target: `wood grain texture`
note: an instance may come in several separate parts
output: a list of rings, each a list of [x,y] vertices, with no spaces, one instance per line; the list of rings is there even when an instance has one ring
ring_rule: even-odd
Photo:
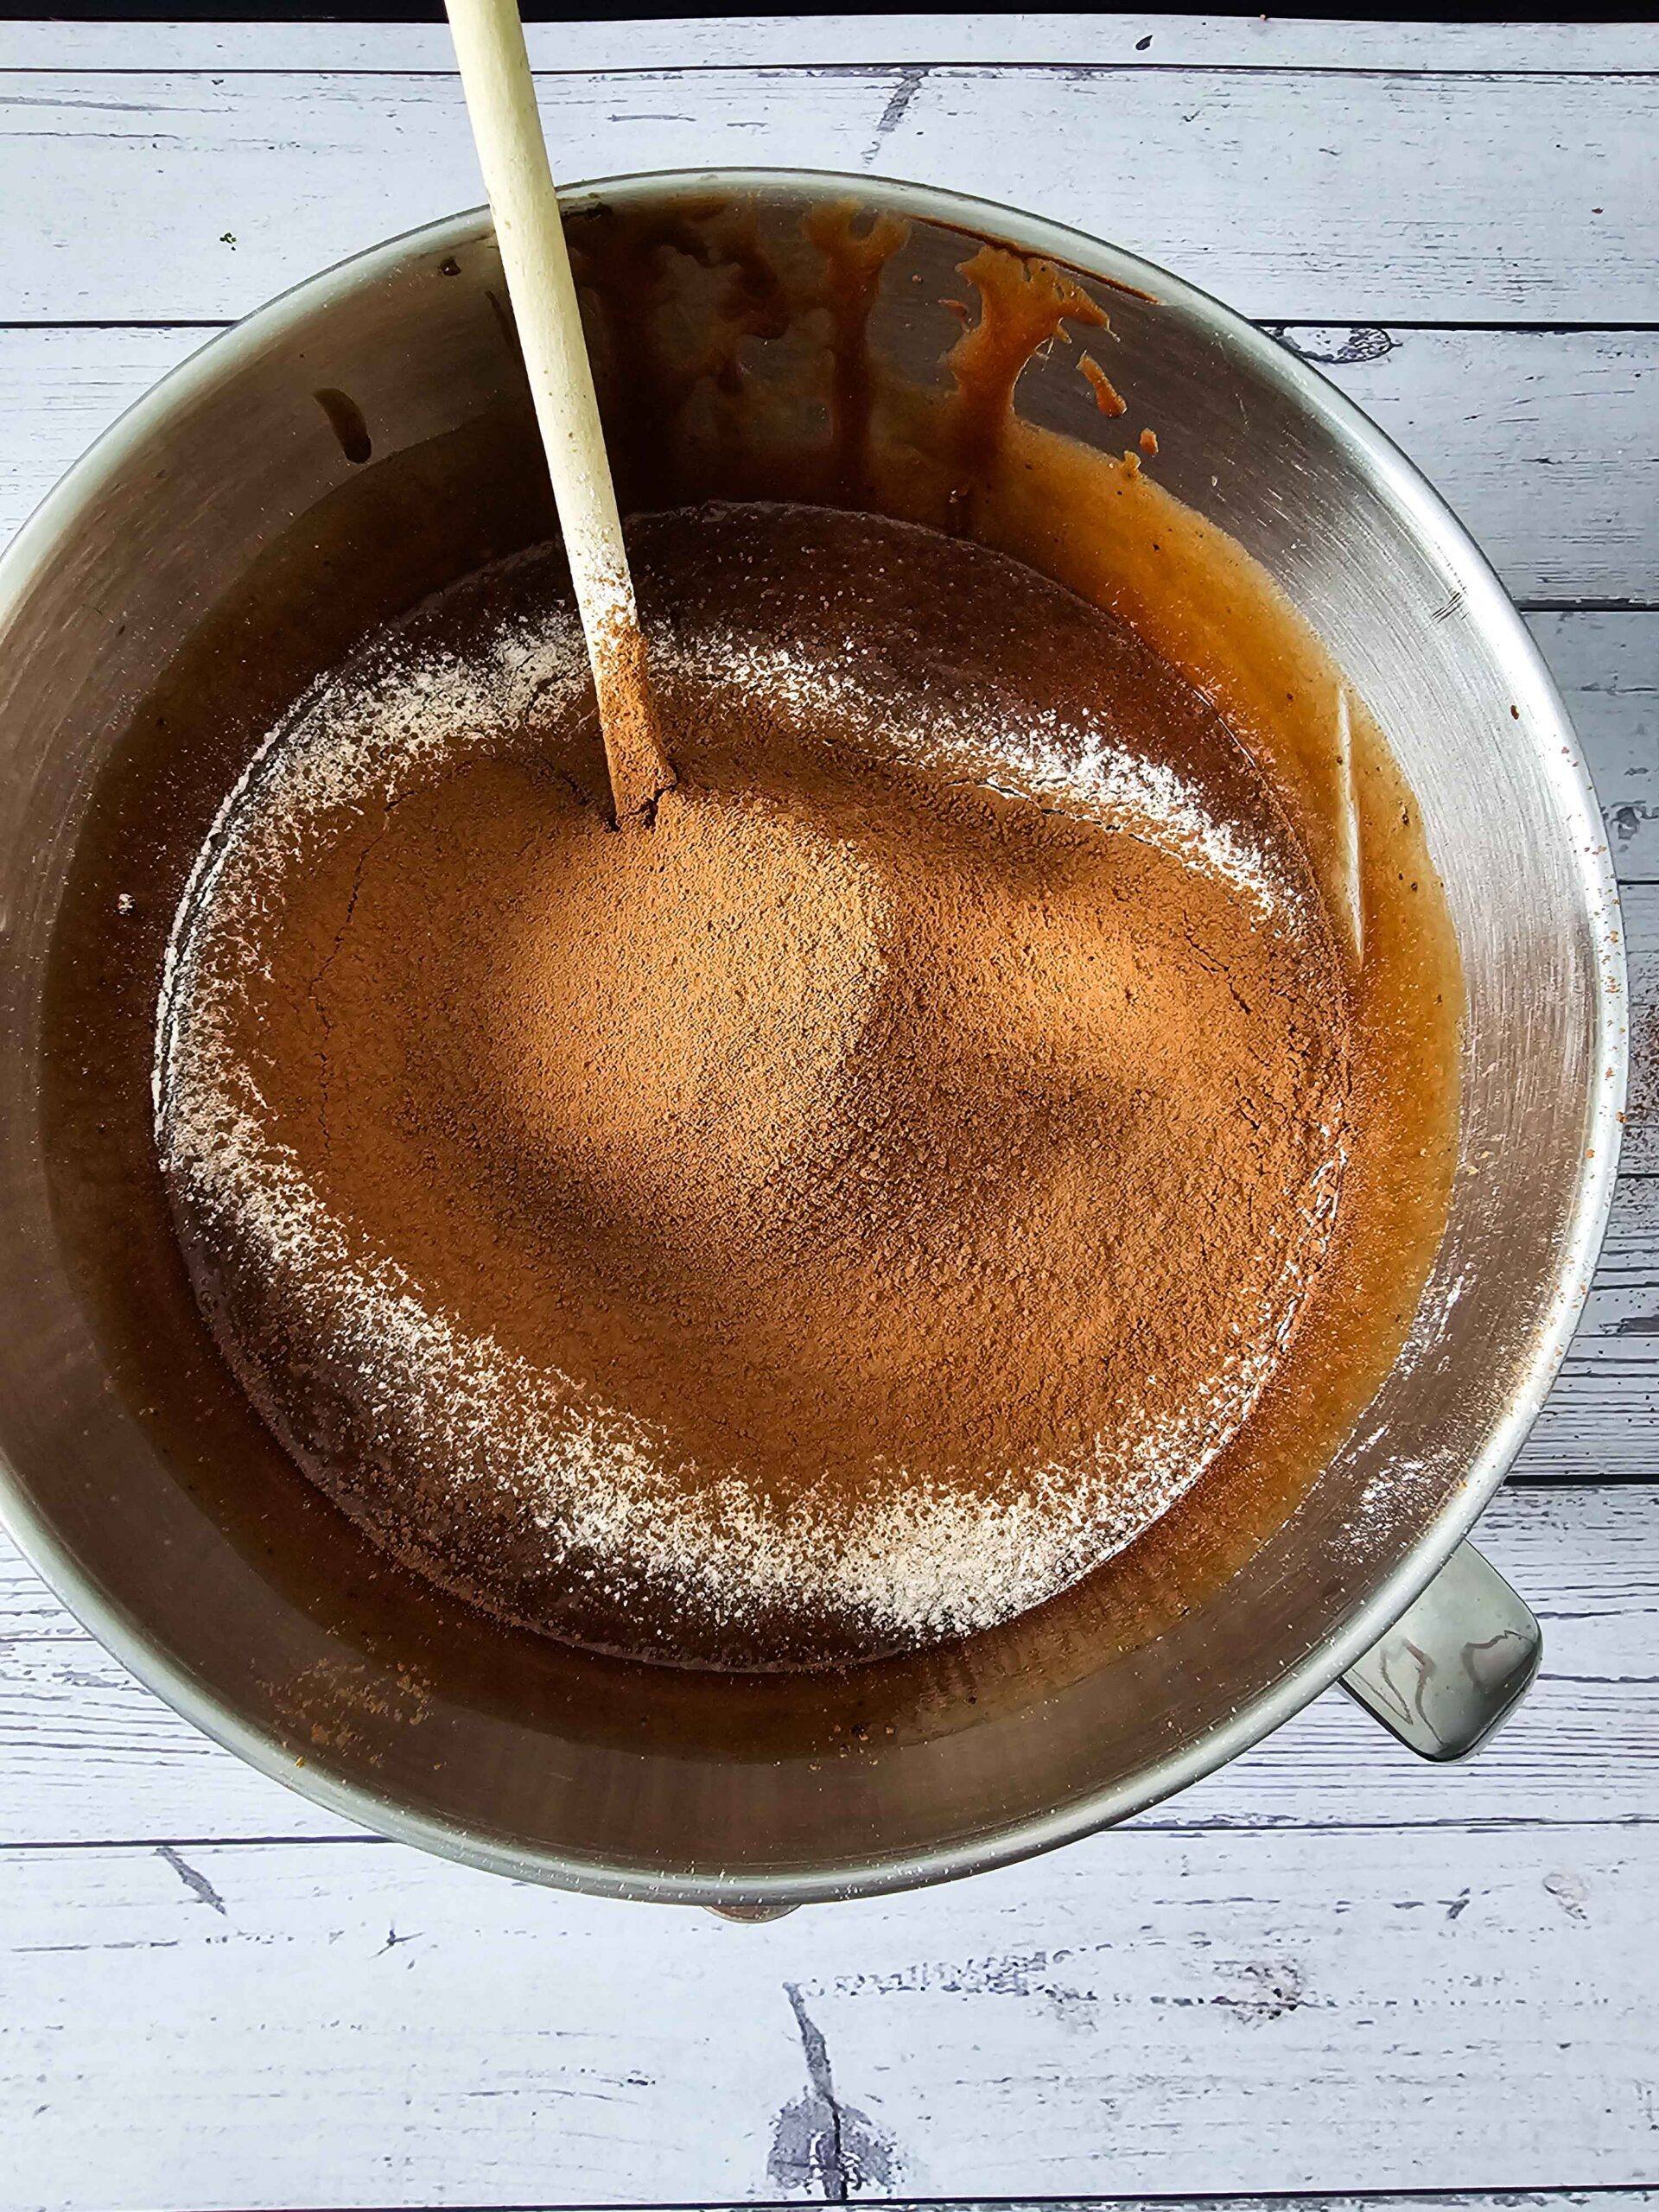
[[[1590,1299],[1561,1371],[1514,1467],[1515,1478],[1585,1481],[1597,1478],[1640,1480],[1659,1478],[1659,1179],[1630,1174],[1620,1181]],[[1643,1154],[1651,1157],[1651,1122],[1644,1116],[1638,1141]],[[1652,1065],[1651,1026],[1648,1026],[1643,1065]]]
[[[1338,2195],[1293,2192],[1271,2196],[1207,2195],[1201,2198],[1104,2194],[1089,2197],[1038,2197],[950,2200],[950,2212],[1090,2212],[1095,2206],[1110,2206],[1113,2212],[1643,2212],[1659,2202],[1659,2189],[1601,2187],[1586,2190],[1367,2191]],[[883,2212],[936,2212],[919,2199],[883,2198]],[[740,2212],[735,2205],[704,2208],[704,2212]]]
[[[1659,74],[1185,67],[1139,70],[1132,95],[1111,70],[855,65],[829,69],[706,67],[543,77],[541,103],[564,178],[757,161],[906,175],[1032,208],[1145,252],[1259,317],[1288,320],[1633,323],[1659,320],[1651,227],[1659,196]],[[173,319],[229,317],[364,245],[480,200],[457,80],[445,74],[136,72],[35,71],[0,79],[0,141],[12,200],[30,214],[0,234],[0,283],[11,321],[154,320],[160,298]]]
[[[1208,2195],[1201,2198],[1104,2194],[1089,2197],[1038,2197],[950,2200],[950,2212],[1092,2212],[1095,2207],[1109,2206],[1112,2212],[1644,2212],[1659,2202],[1659,2189],[1600,2187],[1586,2190],[1367,2191],[1338,2195],[1293,2192],[1271,2196]],[[938,2212],[938,2208],[914,2198],[883,2198],[883,2212]],[[736,2204],[704,2208],[702,2212],[740,2212]]]
[[[1572,1827],[1545,1832],[1437,1830],[1258,1836],[1118,1831],[1046,1861],[914,1897],[803,1912],[772,1926],[736,1928],[697,1913],[610,1905],[503,1883],[390,1847],[317,1843],[10,1853],[0,1884],[0,2099],[14,2115],[4,2189],[10,2202],[63,2208],[684,2204],[710,2199],[1053,2195],[1629,2185],[1646,2179],[1656,2119],[1650,1963],[1631,1937],[1659,1909],[1654,1851],[1644,1832]]]
[[[950,2212],[1093,2212],[1093,2207],[1110,2206],[1112,2212],[1643,2212],[1659,2202],[1659,2189],[1601,2187],[1587,2190],[1364,2191],[1341,2195],[1290,2193],[1270,2196],[1208,2195],[1201,2198],[1104,2194],[1089,2197],[1038,2197],[950,2200]],[[938,2208],[914,2198],[883,2198],[883,2212],[938,2212]],[[736,2204],[704,2208],[702,2212],[740,2212]]]
[[[1626,885],[1659,880],[1659,618],[1651,613],[1534,613],[1529,624],[1561,691],[1591,766],[1619,878]],[[1647,1163],[1659,1168],[1659,1153]]]
[[[1659,606],[1655,333],[1659,319],[1659,25],[1387,24],[1017,14],[533,26],[544,108],[575,175],[678,162],[783,161],[932,177],[1119,238],[1275,322],[1421,461],[1527,601],[1576,604],[1530,620],[1584,736],[1626,893],[1638,1076],[1612,1236],[1569,1364],[1480,1541],[1545,1617],[1546,1672],[1508,1731],[1465,1769],[1421,1767],[1334,1694],[1223,1773],[1127,1829],[957,1889],[734,1929],[698,1915],[594,1904],[478,1877],[346,1831],[200,1738],[121,1673],[0,1544],[0,2008],[1,2208],[604,2205],[838,2197],[1171,2206],[1318,2212],[1659,2212],[1659,2039],[1652,1997],[1659,1738],[1659,612],[1584,612],[1580,601]],[[0,24],[3,315],[11,324],[219,322],[365,244],[481,197],[440,25]],[[0,327],[0,536],[110,417],[209,332]]]
[[[1659,68],[1659,27],[1650,22],[1439,23],[1298,21],[1291,18],[1023,12],[1001,15],[790,16],[533,23],[525,27],[532,63],[546,71],[607,71],[741,66],[833,67],[850,64],[969,62],[1148,69],[1175,66],[1410,70],[1629,72]],[[0,22],[0,68],[79,68],[125,73],[134,69],[450,71],[454,58],[439,23],[259,22],[148,23],[45,22]]]
[[[1332,380],[1407,452],[1459,514],[1521,602],[1630,599],[1659,606],[1659,332],[1507,332],[1293,326],[1276,334]]]
[[[1621,901],[1630,977],[1631,1066],[1621,1161],[1626,1174],[1659,1173],[1659,884],[1626,881],[1621,888]],[[1659,1345],[1659,1218],[1654,1222],[1654,1263],[1645,1273],[1646,1319],[1630,1318],[1619,1333],[1624,1341],[1651,1337]],[[1659,748],[1648,755],[1651,772],[1659,773]],[[1613,817],[1617,839],[1619,814],[1616,809]],[[1633,1281],[1643,1275],[1638,1263]]]
[[[1260,1747],[1137,1823],[1162,1829],[1409,1827],[1594,1821],[1659,1825],[1659,1487],[1505,1490],[1483,1519],[1478,1542],[1534,1605],[1546,1624],[1546,1670],[1514,1721],[1476,1760],[1454,1770],[1429,1767],[1404,1752],[1344,1694],[1329,1693]],[[220,1751],[137,1684],[51,1600],[27,1566],[0,1539],[0,1845],[35,1847],[118,1841],[340,1838],[360,1833]]]

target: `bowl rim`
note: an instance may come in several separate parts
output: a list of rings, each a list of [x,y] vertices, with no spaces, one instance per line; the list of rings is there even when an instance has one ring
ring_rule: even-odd
[[[1390,438],[1313,365],[1203,289],[1134,253],[1065,225],[953,190],[875,175],[766,166],[639,171],[560,188],[565,207],[702,192],[779,192],[856,199],[1072,266],[1087,280],[1128,286],[1204,320],[1292,400],[1319,416],[1462,584],[1466,609],[1528,699],[1522,726],[1536,733],[1563,819],[1578,823],[1573,857],[1600,963],[1594,1039],[1598,1077],[1588,1102],[1577,1191],[1547,1314],[1535,1332],[1525,1378],[1472,1459],[1462,1483],[1392,1571],[1357,1603],[1343,1625],[1260,1694],[1189,1745],[1130,1778],[956,1842],[867,1856],[821,1869],[688,1871],[564,1855],[429,1815],[290,1754],[151,1643],[137,1618],[86,1577],[0,1454],[0,1523],[68,1611],[140,1681],[213,1741],[330,1813],[386,1837],[486,1871],[610,1898],[783,1910],[802,1904],[905,1891],[1014,1863],[1103,1830],[1188,1787],[1260,1741],[1329,1687],[1394,1624],[1463,1540],[1506,1473],[1556,1376],[1585,1301],[1612,1200],[1627,1071],[1624,969],[1617,888],[1606,836],[1574,729],[1537,646],[1482,551],[1446,502]],[[186,403],[303,320],[423,259],[491,236],[488,208],[472,208],[415,228],[351,256],[280,293],[195,349],[117,418],[45,496],[0,555],[0,627],[10,620],[53,550],[137,447]]]

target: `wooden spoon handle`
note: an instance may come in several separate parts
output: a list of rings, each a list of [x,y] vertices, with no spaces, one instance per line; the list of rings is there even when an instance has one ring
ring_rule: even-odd
[[[454,47],[594,677],[617,820],[649,818],[655,799],[675,781],[656,734],[635,599],[570,264],[516,0],[446,0]]]

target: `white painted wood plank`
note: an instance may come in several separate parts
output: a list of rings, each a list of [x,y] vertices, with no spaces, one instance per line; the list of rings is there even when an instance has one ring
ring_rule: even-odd
[[[525,27],[532,63],[546,71],[747,66],[830,67],[857,63],[961,63],[1158,67],[1177,65],[1468,71],[1630,71],[1659,67],[1659,26],[1648,22],[1453,23],[1320,21],[1253,16],[1025,12],[877,16],[819,15],[532,23]],[[445,29],[435,23],[216,23],[74,22],[39,21],[0,24],[0,68],[444,70],[453,66]]]
[[[1024,206],[1138,248],[1259,316],[1293,320],[1586,321],[1608,325],[1659,320],[1659,76],[1187,68],[1140,70],[1130,98],[1118,75],[1071,69],[862,68],[816,72],[711,68],[544,76],[539,89],[560,175],[570,178],[673,165],[770,162],[912,175]],[[12,206],[28,212],[0,237],[0,282],[12,321],[124,321],[230,316],[365,244],[477,200],[479,191],[457,82],[443,74],[131,73],[45,72],[0,79],[0,125]]]
[[[1651,613],[1535,613],[1529,624],[1561,690],[1589,761],[1618,874],[1627,882],[1659,880],[1659,617]],[[1659,953],[1659,924],[1642,924],[1647,941]],[[1647,1164],[1659,1169],[1659,1151]],[[1649,994],[1659,997],[1659,979]]]
[[[1439,331],[1291,326],[1284,341],[1314,360],[1418,461],[1478,537],[1511,591],[1522,601],[1630,599],[1659,604],[1659,333]],[[209,330],[44,327],[0,330],[0,420],[8,429],[0,459],[0,543],[102,429],[164,372],[213,335]]]
[[[1110,2206],[1112,2212],[1644,2212],[1659,2202],[1659,2189],[1601,2189],[1597,2190],[1430,2191],[1368,2191],[1361,2195],[1207,2196],[1200,2199],[1098,2194],[1090,2196],[950,2200],[949,2212],[1096,2212],[1096,2208]],[[942,2212],[942,2208],[921,2199],[882,2199],[883,2212]],[[704,2208],[704,2212],[739,2212],[735,2205]]]
[[[1618,276],[1604,258],[1609,245],[1645,234],[1659,207],[1659,116],[1649,115],[1659,79],[1332,77],[1269,71],[1245,76],[1178,71],[1137,86],[1130,124],[1116,85],[938,70],[929,73],[880,146],[877,168],[944,181],[944,148],[981,147],[981,190],[1019,206],[1041,206],[1085,229],[1126,242],[1258,316],[1321,317],[1331,296],[1367,301],[1371,319],[1652,320],[1659,305],[1659,283],[1650,270]]]
[[[1595,2190],[1375,2191],[1343,2195],[1297,2193],[1271,2196],[1207,2195],[1200,2199],[1166,2196],[1122,2196],[1104,2192],[1084,2197],[1043,2197],[949,2200],[948,2212],[1092,2212],[1109,2206],[1111,2212],[1645,2212],[1659,2203],[1659,2189],[1599,2188]],[[882,2212],[947,2212],[936,2200],[882,2198]],[[700,2212],[740,2212],[737,2206],[702,2207]]]
[[[1475,1760],[1453,1770],[1426,1765],[1402,1751],[1347,1698],[1333,1692],[1243,1759],[1144,1817],[1141,1825],[1175,1829],[1553,1823],[1588,1815],[1606,1822],[1659,1822],[1659,1489],[1645,1485],[1503,1491],[1484,1518],[1478,1541],[1541,1614],[1548,1638],[1545,1670],[1518,1718]],[[248,1769],[196,1732],[136,1682],[56,1606],[25,1564],[0,1541],[0,1845],[340,1837],[358,1831]]]
[[[1592,1482],[1605,1476],[1642,1481],[1659,1478],[1659,1178],[1629,1175],[1618,1184],[1606,1239],[1584,1316],[1560,1376],[1515,1465],[1516,1476]],[[1629,1140],[1631,1159],[1653,1156],[1650,1119]],[[1654,1032],[1645,1024],[1647,1065],[1651,1068]]]
[[[1320,368],[1411,456],[1466,523],[1514,594],[1523,601],[1625,599],[1659,603],[1659,332],[1491,332],[1295,326],[1281,332],[1286,343]]]
[[[194,1730],[134,1680],[60,1609],[3,1538],[0,1538],[0,1845],[106,1840],[189,1841],[202,1839],[338,1838],[356,1833],[353,1823],[326,1814],[294,1792],[254,1771]],[[18,1601],[24,1608],[22,1632],[10,1634]]]
[[[1624,1171],[1659,1174],[1659,884],[1625,884],[1620,894],[1630,976],[1631,1067],[1621,1161]],[[1659,1211],[1656,1211],[1643,1292],[1635,1301],[1623,1332],[1625,1347],[1649,1339],[1659,1359]],[[1659,748],[1648,754],[1649,775],[1659,774]],[[1635,1254],[1637,1280],[1642,1277],[1638,1246]]]
[[[1656,2034],[1652,1985],[1659,1847],[1648,1832],[1182,1836],[1122,1831],[1049,1860],[913,1897],[806,1911],[767,1928],[735,1928],[700,1914],[596,1904],[505,1884],[386,1847],[329,1845],[14,1853],[0,1885],[0,2096],[16,2115],[0,2198],[12,2207],[631,2204],[899,2193],[921,2197],[1475,2188],[1640,2184],[1651,2171]]]
[[[1471,1823],[1651,1821],[1656,1796],[1653,1488],[1512,1494],[1487,1523],[1487,1545],[1549,1615],[1550,1675],[1489,1758],[1460,1774],[1421,1769],[1337,1699],[1137,1831],[955,1891],[746,1930],[522,1891],[372,1843],[13,1853],[0,1887],[0,2107],[12,2120],[0,2205],[554,2203],[867,2195],[1365,2189],[1369,2205],[1499,2204],[1446,2191],[1576,2183],[1557,2203],[1642,2203],[1656,2129],[1652,1828],[1586,1825],[1480,1834]],[[1516,79],[1319,83],[1308,68],[1611,67],[1655,28],[1177,24],[1099,16],[537,29],[543,67],[631,73],[548,88],[594,169],[671,159],[860,159],[995,191],[1128,237],[1270,315],[1573,320],[1655,319],[1647,85],[1572,79],[1543,99]],[[9,299],[143,299],[57,314],[225,315],[385,230],[475,197],[451,85],[412,99],[370,79],[360,129],[345,80],[296,81],[283,101],[178,79],[153,114],[143,79],[100,78],[120,40],[142,68],[183,66],[191,40],[288,72],[349,45],[355,68],[442,67],[435,27],[10,26],[79,76],[4,83],[16,137],[4,156],[14,204],[49,210]],[[1596,338],[1572,357],[1580,385],[1491,374],[1471,334],[1420,334],[1335,372],[1423,456],[1506,565],[1531,561],[1538,598],[1587,561],[1598,598],[1633,594],[1649,495],[1619,455],[1653,452],[1644,361]],[[0,1824],[69,1815],[18,1838],[293,1834],[309,1809],[205,1745],[135,1689],[0,1555]],[[1630,1184],[1591,1322],[1533,1452],[1538,1470],[1655,1465],[1656,1186]],[[1535,623],[1583,722],[1626,874],[1651,874],[1655,617],[1571,615]],[[1153,41],[1133,67],[1084,86],[920,67],[1001,59],[1123,61],[1129,31]],[[865,61],[918,65],[841,79],[735,80],[733,61]],[[1477,520],[1529,441],[1554,461]],[[1639,893],[1630,906],[1639,962],[1659,939]],[[1373,1818],[1465,1824],[1369,1834]],[[1230,82],[1241,57],[1294,73]],[[1267,177],[1271,221],[1239,232]],[[1281,1834],[1167,1831],[1240,1821]],[[632,73],[696,58],[706,75]]]
[[[167,373],[214,334],[212,329],[58,328],[17,329],[0,328],[0,544],[9,540],[60,477],[114,421]]]

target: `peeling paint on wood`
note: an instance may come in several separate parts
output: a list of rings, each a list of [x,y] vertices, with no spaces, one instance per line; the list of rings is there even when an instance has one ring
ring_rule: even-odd
[[[0,2105],[11,2122],[0,2208],[410,2206],[880,2201],[1079,2212],[1084,2203],[1249,2212],[1658,2212],[1659,2050],[1652,1996],[1659,1840],[1659,587],[1656,334],[1655,289],[1659,34],[1654,24],[1415,24],[1091,15],[544,23],[529,34],[564,173],[770,158],[934,178],[1120,237],[1267,319],[1397,436],[1453,500],[1523,601],[1583,735],[1625,892],[1639,1071],[1613,1228],[1584,1327],[1520,1468],[1573,1487],[1510,1489],[1485,1516],[1480,1541],[1544,1616],[1546,1672],[1512,1725],[1466,1769],[1425,1769],[1333,1695],[1233,1766],[1125,1830],[944,1892],[804,1913],[767,1928],[584,1902],[480,1878],[346,1830],[189,1731],[94,1646],[0,1542]],[[440,25],[36,23],[0,25],[0,130],[16,220],[0,238],[10,328],[0,328],[0,536],[116,412],[223,321],[341,255],[480,196]]]
[[[1631,2182],[1649,2158],[1655,2025],[1642,1930],[1656,1906],[1654,1851],[1641,1832],[1449,1830],[1278,1837],[1120,1831],[1043,1862],[907,1898],[808,1910],[770,1926],[736,1928],[695,1912],[623,1908],[505,1884],[396,1848],[321,1845],[197,1848],[191,1859],[236,1906],[228,1921],[200,1908],[153,1851],[16,1852],[0,1871],[0,2097],[39,2116],[10,2139],[6,2200],[59,2208],[150,2205],[241,2206],[628,2204],[891,2196],[885,2171],[918,2199],[1017,2195],[1039,2178],[1053,2194],[1470,2188]],[[808,2102],[775,2167],[780,2113]],[[422,1941],[385,1952],[388,1925],[419,1927]],[[275,2084],[296,2124],[272,2125]]]
[[[1614,324],[1653,320],[1650,211],[1659,201],[1659,74],[1138,67],[1131,92],[1117,71],[931,64],[885,137],[881,123],[912,60],[811,69],[727,67],[543,74],[537,86],[562,177],[761,161],[857,172],[874,142],[886,171],[1032,209],[1147,253],[1260,318],[1378,324],[1420,318]],[[232,316],[365,245],[479,200],[479,185],[457,80],[437,73],[132,71],[116,84],[86,71],[39,69],[0,85],[0,119],[12,200],[30,214],[0,234],[0,284],[14,321],[149,320],[163,289],[176,317]]]
[[[1085,69],[1190,67],[1535,72],[1637,70],[1659,68],[1659,28],[1649,22],[1529,22],[1522,41],[1503,22],[1331,22],[1281,17],[1020,12],[1017,14],[835,16],[535,22],[526,25],[527,50],[536,69],[585,72],[720,66],[812,67],[912,62],[1062,66]],[[415,22],[96,22],[44,21],[0,24],[0,68],[143,69],[412,70],[453,73],[453,52],[442,27]]]

